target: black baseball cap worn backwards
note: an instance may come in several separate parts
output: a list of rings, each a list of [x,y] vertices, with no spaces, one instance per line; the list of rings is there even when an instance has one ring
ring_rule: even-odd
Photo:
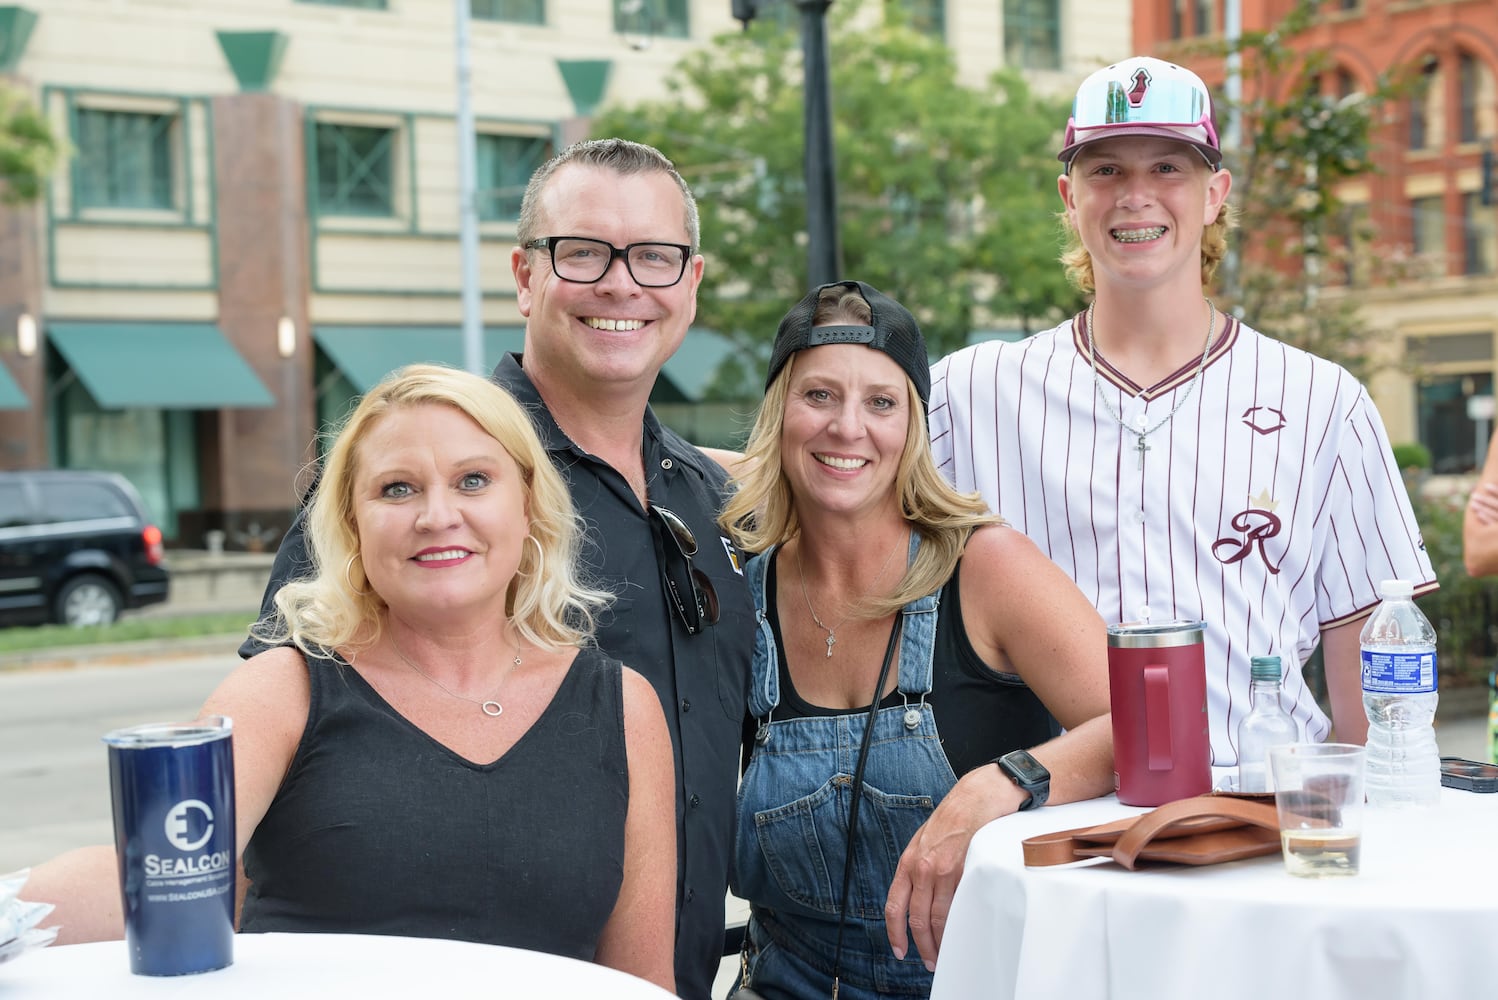
[[[767,390],[794,353],[801,350],[829,344],[860,344],[890,356],[913,383],[924,407],[929,403],[930,383],[929,358],[923,336],[913,315],[900,304],[864,282],[844,280],[825,284],[813,289],[789,311],[781,321],[772,349],[765,385]],[[813,326],[819,296],[828,288],[854,288],[869,306],[873,318],[870,326],[841,324]]]

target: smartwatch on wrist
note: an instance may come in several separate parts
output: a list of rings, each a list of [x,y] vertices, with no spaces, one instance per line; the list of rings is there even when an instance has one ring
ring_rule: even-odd
[[[995,759],[992,763],[997,764],[1001,771],[1023,790],[1031,796],[1018,807],[1021,812],[1041,807],[1046,803],[1049,793],[1050,771],[1027,751],[1022,749],[1013,751]]]

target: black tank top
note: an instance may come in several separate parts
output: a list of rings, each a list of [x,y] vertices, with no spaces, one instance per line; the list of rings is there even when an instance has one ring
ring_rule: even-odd
[[[364,933],[445,938],[514,946],[592,961],[598,937],[614,908],[622,879],[628,787],[623,728],[621,664],[592,649],[580,651],[547,709],[503,757],[490,764],[475,764],[454,753],[409,722],[341,660],[315,659],[310,663],[311,697],[307,724],[287,775],[243,854],[246,876],[253,882],[244,903],[241,930]]]
[[[931,706],[946,757],[957,777],[1014,749],[1028,749],[1055,737],[1061,730],[1043,704],[1018,675],[996,672],[980,658],[967,636],[961,608],[959,582],[961,564],[960,559],[940,594],[933,654],[933,683],[927,702]],[[845,710],[826,709],[804,701],[796,691],[787,669],[775,598],[778,550],[766,577],[767,612],[777,643],[781,702],[775,711],[776,719],[867,713],[867,706]],[[897,689],[883,701],[881,707],[899,706],[905,700]],[[745,729],[746,747],[752,738],[757,722],[751,719]]]

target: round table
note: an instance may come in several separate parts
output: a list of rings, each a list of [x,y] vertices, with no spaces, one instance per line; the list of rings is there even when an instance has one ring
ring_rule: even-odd
[[[407,1000],[414,996],[476,996],[640,1000],[671,1000],[672,995],[645,980],[594,964],[533,951],[449,940],[366,935],[269,933],[235,935],[235,963],[223,970],[179,977],[149,977],[130,974],[125,944],[121,941],[38,949],[0,966],[0,997],[4,1000],[97,1000],[143,1000],[167,997],[210,997],[214,1000],[264,1000],[281,997],[356,997],[360,1000]]]
[[[970,847],[938,957],[932,1000],[1050,1000],[1057,997],[1128,1000],[1262,1000],[1269,997],[1311,997],[1317,1000],[1415,1000],[1498,996],[1498,968],[1491,959],[1492,936],[1498,923],[1498,796],[1443,789],[1439,806],[1421,810],[1365,810],[1360,874],[1351,878],[1305,879],[1289,877],[1278,854],[1211,866],[1160,866],[1131,871],[1101,859],[1053,867],[1025,868],[1020,844],[1026,837],[1100,823],[1145,810],[1122,806],[1112,797],[1008,816],[981,829]]]

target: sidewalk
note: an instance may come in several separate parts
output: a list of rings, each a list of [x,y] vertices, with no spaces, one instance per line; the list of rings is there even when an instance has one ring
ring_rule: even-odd
[[[129,613],[141,617],[157,617],[242,610],[252,614],[257,611],[274,562],[274,553],[227,552],[213,553],[201,550],[177,549],[166,552],[166,565],[171,574],[169,600]]]

